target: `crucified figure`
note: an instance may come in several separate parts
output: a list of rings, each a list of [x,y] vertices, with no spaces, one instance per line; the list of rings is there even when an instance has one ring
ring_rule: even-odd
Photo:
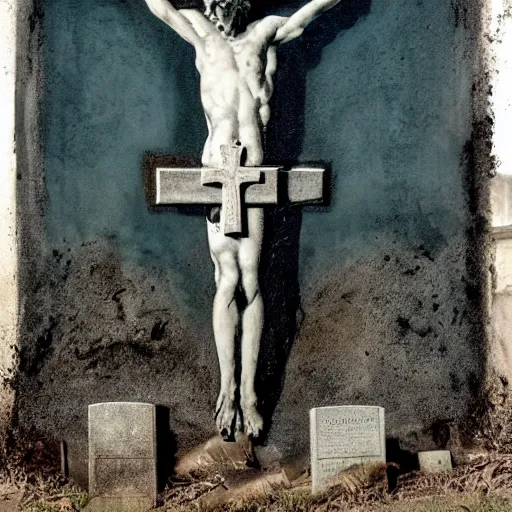
[[[276,69],[276,50],[278,45],[300,36],[305,28],[316,16],[337,4],[341,0],[312,0],[289,17],[271,16],[249,23],[250,0],[204,0],[204,12],[194,9],[177,9],[167,0],[146,0],[151,12],[172,28],[196,49],[196,65],[200,75],[200,93],[209,133],[202,155],[202,165],[209,167],[218,167],[222,164],[221,146],[239,144],[245,151],[245,166],[260,166],[263,161],[263,132],[270,118],[269,102],[273,91],[273,79]],[[247,208],[246,231],[243,236],[226,236],[221,229],[224,220],[222,208],[217,207],[212,209],[207,222],[208,240],[215,271],[216,293],[213,306],[213,328],[220,366],[221,386],[216,408],[216,421],[220,435],[226,440],[233,439],[235,431],[243,431],[252,438],[258,437],[263,427],[263,421],[258,409],[255,380],[263,323],[263,305],[258,282],[258,271],[263,234],[263,210],[259,208]],[[241,370],[239,394],[240,404],[236,404],[235,345],[237,329],[241,320]],[[239,312],[235,296],[239,286],[245,294],[246,304],[243,311]]]

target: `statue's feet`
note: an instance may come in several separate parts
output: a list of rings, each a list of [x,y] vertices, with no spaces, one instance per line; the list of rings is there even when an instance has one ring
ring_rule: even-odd
[[[215,415],[218,432],[224,441],[234,441],[234,435],[236,411],[233,399],[229,397],[227,393],[220,393],[218,400]]]
[[[262,417],[257,410],[255,406],[249,406],[245,405],[247,406],[242,406],[243,413],[244,427],[245,434],[251,438],[255,439],[259,437],[263,429],[263,421]]]

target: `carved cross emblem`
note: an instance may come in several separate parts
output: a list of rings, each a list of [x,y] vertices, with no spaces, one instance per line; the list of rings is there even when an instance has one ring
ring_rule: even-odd
[[[242,153],[242,146],[235,144],[231,145],[223,145],[220,147],[223,165],[221,169],[210,168],[206,167],[201,170],[201,185],[221,184],[222,188],[222,207],[224,211],[224,234],[229,235],[235,235],[242,232],[242,218],[241,189],[242,185],[252,183],[259,183],[262,176],[261,168],[255,167],[241,167],[240,164]]]

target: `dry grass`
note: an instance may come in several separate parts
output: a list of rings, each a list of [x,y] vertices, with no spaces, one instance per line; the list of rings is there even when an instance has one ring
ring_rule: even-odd
[[[398,481],[397,488],[391,493],[387,492],[382,468],[358,469],[346,473],[325,493],[318,496],[312,496],[308,488],[290,489],[276,489],[273,493],[240,502],[231,502],[209,508],[198,505],[197,498],[209,492],[222,483],[217,475],[215,480],[199,482],[192,481],[189,488],[182,482],[180,492],[174,487],[174,495],[168,495],[168,500],[161,510],[181,512],[205,511],[214,512],[326,512],[334,511],[346,512],[410,512],[447,512],[456,511],[479,512],[512,512],[512,502],[509,498],[512,494],[512,455],[495,455],[481,458],[469,465],[455,469],[454,471],[435,475],[425,475],[414,473],[402,476]],[[193,488],[193,493],[188,495]]]
[[[46,477],[40,477],[39,482],[34,482],[26,486],[21,503],[21,510],[24,512],[77,512],[83,509],[88,501],[87,494],[76,486],[59,478],[51,480]]]
[[[18,508],[26,512],[76,512],[81,510],[87,502],[87,494],[71,482],[60,475],[60,461],[58,455],[58,447],[49,446],[35,436],[24,436],[20,434],[13,435],[8,446],[0,456],[0,510],[8,510],[11,498],[15,496],[19,498]]]
[[[310,494],[305,492],[295,493],[281,491],[274,495],[239,503],[226,504],[214,508],[206,509],[195,506],[179,507],[171,506],[165,510],[176,512],[295,512],[443,512],[510,512],[512,508],[512,502],[500,496],[476,494],[470,495],[453,494],[444,496],[410,500],[400,502],[390,499],[372,503],[358,503],[351,500],[346,501],[333,499],[322,502],[312,499]]]
[[[326,493],[312,497],[307,481],[294,489],[275,489],[269,493],[249,500],[225,503],[209,508],[201,505],[200,497],[205,496],[224,484],[223,475],[216,473],[185,481],[173,481],[161,496],[162,500],[160,511],[187,512],[350,512],[512,512],[512,455],[494,455],[480,458],[467,466],[457,468],[451,472],[434,475],[408,474],[400,477],[396,489],[390,493],[386,490],[386,481],[382,466],[361,468],[350,471],[338,479]],[[44,471],[28,471],[22,460],[4,465],[0,475],[0,504],[3,495],[14,491],[22,493],[21,510],[25,512],[77,512],[83,509],[87,499],[86,494],[71,483],[66,481],[48,466]]]
[[[421,475],[413,473],[403,476],[399,479],[397,488],[394,494],[396,498],[402,500],[415,497],[454,493],[498,493],[512,489],[512,455],[503,455],[495,454],[480,457],[467,466],[461,466],[450,472],[431,475]]]

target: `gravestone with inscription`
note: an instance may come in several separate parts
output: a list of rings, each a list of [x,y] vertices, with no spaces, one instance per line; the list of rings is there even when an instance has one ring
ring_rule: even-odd
[[[92,499],[86,510],[93,512],[118,511],[141,512],[149,510],[156,503],[157,491],[156,458],[156,412],[154,404],[127,402],[113,402],[89,405],[89,494]]]
[[[315,408],[310,410],[312,493],[319,492],[327,486],[329,480],[342,471],[354,465],[363,463],[385,461],[385,440],[384,409],[376,406],[335,406]]]

